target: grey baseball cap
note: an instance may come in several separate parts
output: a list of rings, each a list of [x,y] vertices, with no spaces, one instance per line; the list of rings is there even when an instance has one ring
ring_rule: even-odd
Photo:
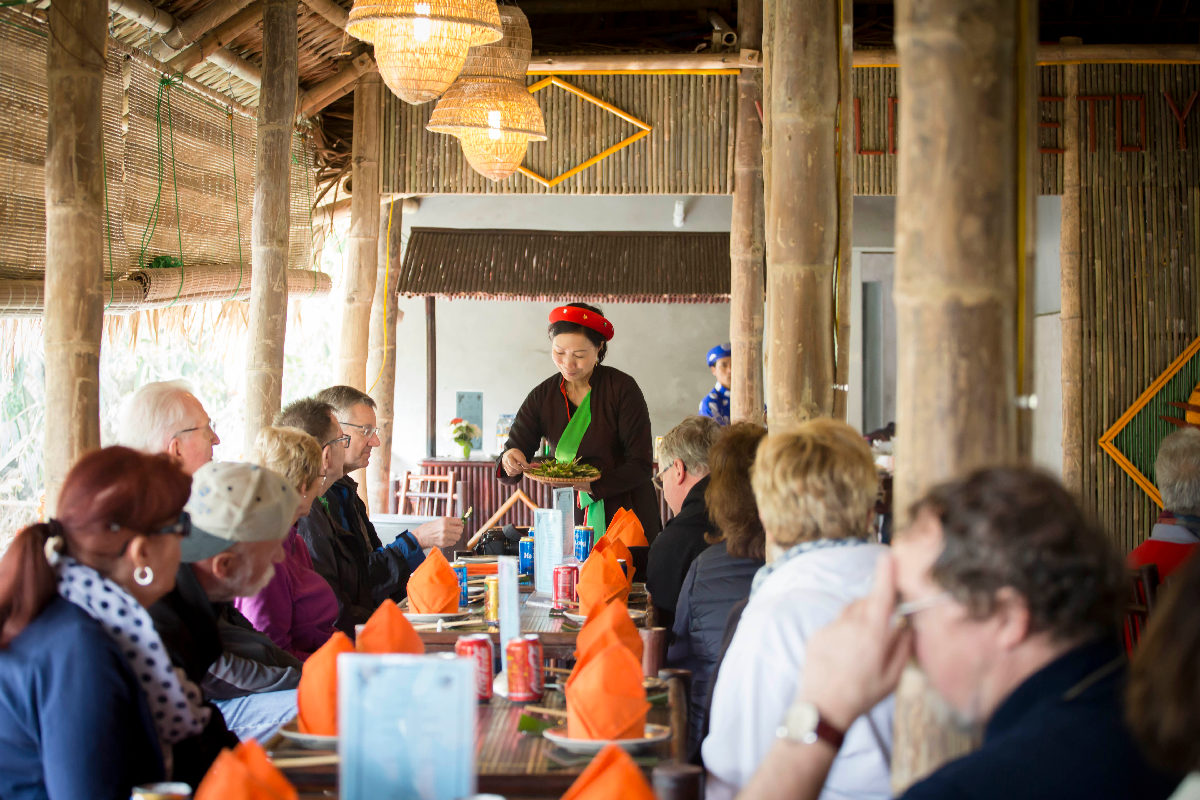
[[[182,540],[181,557],[184,563],[193,563],[210,558],[240,542],[279,541],[287,535],[300,498],[297,492],[286,479],[274,472],[254,464],[237,462],[210,462],[194,472],[189,499],[184,509],[191,516],[192,532]]]

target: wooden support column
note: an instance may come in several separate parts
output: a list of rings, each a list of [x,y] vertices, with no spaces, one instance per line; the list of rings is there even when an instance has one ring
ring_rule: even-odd
[[[850,369],[853,207],[855,183],[854,174],[854,151],[850,144],[853,128],[853,0],[838,0],[841,7],[839,32],[841,51],[839,78],[838,168],[838,226],[837,271],[835,285],[836,346],[835,351],[835,388],[833,398],[833,416],[846,421],[847,415]]]
[[[1031,45],[1033,32],[1018,16],[1025,0],[898,0],[896,38],[900,61],[900,131],[898,172],[895,301],[898,345],[896,509],[906,509],[932,485],[983,465],[1011,463],[1018,457],[1015,411],[1017,274],[1025,243],[1019,227],[1022,110],[1019,37]],[[946,728],[930,705],[927,686],[915,670],[908,671],[897,693],[892,773],[896,793],[970,746],[969,739]]]
[[[363,390],[367,388],[365,380],[372,302],[375,295],[378,254],[380,194],[380,119],[382,79],[378,73],[369,73],[359,78],[354,98],[351,219],[348,241],[348,254],[343,281],[342,325],[337,364],[337,382]]]
[[[1080,499],[1083,488],[1083,465],[1085,449],[1082,416],[1083,337],[1082,332],[1080,134],[1079,121],[1079,68],[1075,65],[1063,66],[1064,85],[1063,152],[1063,190],[1061,202],[1060,284],[1061,290],[1060,318],[1062,342],[1061,388],[1062,394],[1062,477],[1065,486]],[[1078,39],[1064,39],[1061,44],[1080,43]]]
[[[375,449],[367,471],[368,507],[379,513],[391,512],[390,468],[393,432],[396,364],[396,332],[400,317],[397,294],[401,253],[402,200],[397,200],[380,208],[376,288],[372,308],[369,348],[367,364],[368,392],[375,401],[380,446]]]
[[[247,367],[245,449],[249,453],[259,429],[270,424],[280,407],[287,305],[286,276],[289,245],[290,204],[289,180],[292,136],[298,77],[297,26],[297,0],[266,0],[263,17],[263,78],[257,124],[256,174],[252,226],[252,280],[249,321],[250,355]]]
[[[48,124],[45,163],[46,254],[44,334],[46,402],[47,433],[44,446],[47,515],[52,514],[64,476],[82,454],[99,446],[99,359],[103,311],[102,285],[103,263],[103,168],[101,114],[108,15],[106,0],[76,0],[49,6],[49,39],[47,53]]]
[[[773,19],[764,46],[771,73],[769,80],[771,144],[765,166],[771,181],[766,209],[766,260],[768,305],[770,313],[766,395],[770,427],[777,427],[833,413],[833,339],[834,267],[837,251],[837,190],[838,54],[840,35],[837,24],[837,0],[767,0],[765,10]]]
[[[426,354],[427,368],[426,419],[427,457],[433,459],[436,455],[436,391],[437,387],[436,370],[436,358],[437,354],[436,337],[436,298],[431,295],[425,298],[426,326],[426,338],[427,350]]]
[[[731,420],[736,421],[764,421],[763,338],[765,278],[764,211],[762,137],[763,132],[757,106],[762,96],[757,70],[742,69],[737,80],[738,96],[735,139],[733,209],[731,223],[731,262],[730,337],[732,354],[731,399]],[[741,0],[738,13],[738,35],[743,47],[754,49],[761,48],[762,28],[762,0]]]

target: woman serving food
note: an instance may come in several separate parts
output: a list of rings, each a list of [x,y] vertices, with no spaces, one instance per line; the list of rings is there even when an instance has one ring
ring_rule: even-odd
[[[496,471],[501,481],[515,485],[532,466],[530,462],[543,436],[554,446],[553,459],[561,465],[576,462],[593,467],[601,476],[580,490],[580,504],[597,539],[602,536],[614,514],[623,506],[635,513],[650,539],[662,528],[657,500],[652,484],[652,440],[648,410],[642,393],[633,377],[602,364],[615,330],[598,308],[579,302],[556,307],[550,314],[548,334],[552,344],[552,359],[559,372],[536,386],[525,399],[513,423]],[[576,470],[562,467],[550,469],[550,473],[574,474]],[[586,480],[585,470],[578,470],[581,484]]]

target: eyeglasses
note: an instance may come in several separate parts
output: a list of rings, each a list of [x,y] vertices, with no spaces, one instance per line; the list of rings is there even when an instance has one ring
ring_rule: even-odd
[[[348,434],[344,434],[326,442],[323,446],[330,446],[340,442],[344,450],[349,447],[351,440],[351,436]]]
[[[378,432],[379,428],[375,426],[367,425],[362,425],[340,421],[340,425],[361,429],[361,434],[364,439],[369,439]]]
[[[652,483],[658,491],[663,491],[664,487],[662,479],[666,472],[674,466],[674,460],[672,463],[655,475],[652,479]]]
[[[915,600],[897,604],[892,615],[893,625],[897,625],[918,613],[953,599],[949,591],[943,591],[926,597]]]
[[[189,536],[192,530],[192,525],[189,513],[181,510],[176,521],[167,525],[154,529],[143,531],[146,535],[173,534],[177,534],[185,537]],[[119,523],[113,522],[108,526],[111,531],[115,532],[120,530],[124,527],[129,527]]]
[[[176,438],[186,433],[205,430],[212,436],[216,437],[216,424],[210,419],[203,425],[183,429],[175,433],[172,438]]]

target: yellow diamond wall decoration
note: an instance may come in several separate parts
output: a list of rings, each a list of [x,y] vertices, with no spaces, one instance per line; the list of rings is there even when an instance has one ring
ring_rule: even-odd
[[[551,86],[555,86],[603,109],[634,125],[637,129],[635,133],[557,176],[552,178],[546,178],[523,166],[517,168],[520,173],[548,188],[552,187],[597,163],[649,134],[653,127],[593,95],[554,76],[549,76],[529,86],[528,91],[532,94]]]

